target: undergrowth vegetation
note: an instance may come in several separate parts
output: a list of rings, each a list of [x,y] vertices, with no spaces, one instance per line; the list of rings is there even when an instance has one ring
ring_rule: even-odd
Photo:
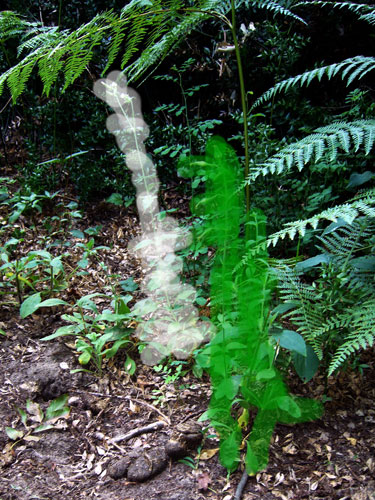
[[[276,422],[301,422],[319,416],[319,405],[289,396],[280,373],[296,373],[306,383],[320,370],[328,377],[346,369],[360,367],[360,352],[373,345],[375,337],[375,190],[374,185],[375,105],[370,76],[375,68],[372,46],[375,12],[372,5],[345,2],[249,0],[149,1],[133,0],[121,9],[99,13],[82,25],[65,28],[58,23],[31,22],[12,10],[0,12],[1,60],[0,90],[10,100],[3,106],[8,114],[2,136],[4,166],[16,163],[17,175],[1,177],[1,194],[0,303],[19,307],[22,319],[45,307],[61,307],[65,324],[43,340],[72,335],[82,368],[101,376],[110,359],[126,348],[124,368],[130,375],[136,371],[135,350],[142,352],[146,344],[133,334],[144,318],[129,307],[138,285],[109,272],[104,256],[113,243],[97,244],[102,227],[76,229],[88,200],[103,199],[122,210],[134,201],[135,192],[124,164],[127,156],[118,151],[104,127],[107,108],[91,94],[92,82],[119,67],[133,85],[139,83],[149,134],[146,145],[164,188],[172,186],[181,198],[192,197],[192,217],[184,213],[180,224],[194,233],[193,243],[178,253],[184,260],[182,278],[196,287],[195,305],[201,308],[201,316],[213,322],[217,332],[206,346],[195,349],[188,362],[169,359],[157,368],[175,382],[186,363],[196,376],[209,372],[214,393],[206,415],[221,436],[221,460],[230,472],[238,466],[242,433],[251,423],[251,409],[259,408],[247,446],[246,470],[253,474],[266,466],[270,439]],[[322,12],[334,13],[341,20],[335,28],[344,37],[348,20],[357,27],[358,47],[369,45],[368,55],[312,48],[318,32],[332,26],[320,18]],[[93,264],[104,272],[102,289],[88,295],[71,296],[72,280],[88,275]],[[43,230],[34,250],[27,247],[23,222],[26,216],[35,235],[43,213]],[[234,169],[227,177],[215,178],[213,172],[222,163]],[[26,153],[24,157],[15,152],[12,138],[18,135]],[[234,147],[212,146],[218,133]],[[238,403],[242,409],[241,422],[233,418],[233,407]],[[98,299],[110,297],[109,304],[98,308]],[[79,203],[65,195],[65,191],[79,196]],[[244,297],[256,293],[252,307]]]

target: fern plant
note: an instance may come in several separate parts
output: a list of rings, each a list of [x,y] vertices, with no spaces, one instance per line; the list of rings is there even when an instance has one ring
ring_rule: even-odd
[[[363,150],[366,156],[373,152],[375,133],[375,119],[362,119],[360,120],[334,122],[327,126],[317,128],[313,133],[298,141],[284,147],[265,162],[252,167],[244,184],[251,184],[260,176],[265,176],[271,173],[277,175],[288,174],[294,166],[300,171],[312,163],[316,163],[323,158],[331,164],[338,160],[339,153],[344,153],[348,155]],[[375,58],[358,56],[346,60],[342,62],[320,67],[280,82],[266,92],[254,102],[251,110],[272,99],[281,92],[286,92],[290,89],[309,85],[314,80],[321,81],[324,75],[330,79],[340,74],[343,81],[346,81],[347,86],[360,79],[375,68]],[[330,220],[334,221],[341,217],[350,223],[357,217],[364,214],[370,216],[374,214],[373,207],[375,200],[373,189],[361,194],[359,198],[321,212],[308,219],[286,223],[283,229],[271,235],[268,240],[268,244],[275,244],[287,235],[292,239],[296,236],[304,236],[308,224],[315,230],[321,220]],[[311,2],[311,4],[325,6],[330,5],[334,8],[346,8],[356,13],[366,11],[366,20],[375,19],[375,10],[364,5],[328,2]],[[307,5],[306,1],[297,5]]]
[[[274,267],[278,279],[281,298],[289,309],[284,318],[290,320],[295,326],[297,330],[313,348],[319,360],[323,360],[327,366],[328,376],[339,369],[352,354],[373,344],[375,339],[375,241],[374,237],[375,217],[358,217],[351,225],[342,220],[330,225],[319,238],[318,249],[323,252],[292,267],[280,262]]]
[[[319,212],[308,218],[287,223],[281,230],[271,235],[263,245],[275,245],[287,236],[291,239],[304,237],[309,227],[316,233],[321,222],[327,220],[333,222],[320,239],[325,253],[292,268],[282,263],[277,269],[281,297],[291,309],[285,316],[294,323],[298,332],[302,334],[314,350],[317,357],[328,365],[328,376],[341,368],[352,354],[373,344],[375,336],[374,311],[375,282],[374,275],[374,248],[373,243],[375,207],[375,189],[366,189],[346,202]],[[326,126],[318,128],[312,134],[283,148],[263,163],[252,168],[245,182],[251,185],[258,177],[271,174],[288,176],[295,167],[301,171],[309,165],[324,159],[327,165],[338,161],[339,155],[363,152],[367,157],[374,149],[375,120],[370,118],[350,121],[336,121]],[[339,75],[348,87],[375,69],[375,59],[371,57],[356,56],[337,63],[319,67],[278,83],[254,102],[251,110],[290,89],[309,85],[314,80],[321,81],[325,76],[330,80]],[[375,21],[375,10],[371,6],[346,2],[313,2],[299,2],[296,6],[342,9],[358,15],[359,19],[373,25]],[[301,280],[302,270],[307,268],[312,261],[319,274],[312,284]],[[248,264],[255,250],[251,249],[237,268]],[[367,247],[371,251],[357,258],[356,253]],[[368,181],[374,174],[367,172]]]

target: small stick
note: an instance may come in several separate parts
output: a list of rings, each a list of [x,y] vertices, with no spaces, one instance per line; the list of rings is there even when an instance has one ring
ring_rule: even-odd
[[[134,437],[144,433],[152,432],[166,426],[166,422],[158,421],[151,424],[135,429],[132,430],[125,434],[117,436],[111,439],[110,438],[110,443],[117,443],[121,441],[125,441],[129,440]]]
[[[241,500],[242,494],[247,482],[249,476],[246,470],[246,468],[243,472],[241,479],[238,485],[235,493],[234,500]]]

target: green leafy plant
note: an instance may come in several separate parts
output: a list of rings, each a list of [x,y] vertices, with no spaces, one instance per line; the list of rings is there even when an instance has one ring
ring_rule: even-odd
[[[319,238],[318,249],[324,252],[299,263],[292,268],[281,262],[276,271],[278,277],[281,297],[287,310],[283,317],[292,322],[314,352],[311,362],[317,369],[317,363],[313,359],[323,362],[329,375],[343,367],[346,360],[360,350],[373,345],[375,337],[374,294],[375,265],[374,248],[374,218],[366,217],[358,217],[351,225],[342,220],[331,224]],[[297,365],[300,359],[295,359]]]
[[[52,247],[65,247],[70,246],[70,242],[66,241],[67,235],[72,227],[74,220],[82,218],[82,211],[78,209],[78,202],[70,202],[67,204],[61,202],[56,205],[57,214],[44,217],[43,224],[48,234],[44,237],[40,238],[40,244],[47,248]]]
[[[7,186],[10,186],[16,182],[16,180],[8,177],[0,177],[0,202],[5,202],[3,201],[9,199],[11,195],[10,194],[9,187]]]
[[[243,217],[243,200],[238,189],[241,181],[241,171],[235,154],[223,139],[215,137],[208,142],[205,156],[180,159],[179,173],[186,178],[204,174],[206,178],[206,192],[193,198],[191,205],[192,212],[197,215],[206,214],[206,219],[195,236],[206,245],[217,247],[210,277],[211,319],[218,330],[208,345],[197,354],[197,362],[209,372],[213,391],[209,408],[200,419],[208,419],[220,435],[220,461],[231,472],[238,466],[242,435],[240,423],[234,419],[231,413],[233,405],[237,403],[241,405],[245,415],[255,406],[258,411],[247,444],[246,469],[249,474],[253,474],[267,466],[269,444],[276,422],[300,422],[317,418],[321,413],[321,407],[318,402],[289,395],[281,376],[274,364],[275,351],[269,337],[269,299],[274,284],[268,270],[267,253],[258,247],[246,268],[233,275],[233,271],[244,252],[265,241],[265,220],[260,211],[254,211],[245,218],[249,227],[244,238],[240,238],[240,228]]]
[[[18,239],[12,238],[7,243],[0,251],[0,257],[2,264],[0,268],[1,286],[0,293],[5,294],[9,294],[13,293],[13,282],[15,283],[16,293],[20,306],[24,300],[27,291],[37,292],[38,287],[43,289],[39,294],[50,295],[54,292],[60,291],[66,288],[67,284],[64,266],[62,260],[63,256],[54,256],[49,252],[45,250],[30,251],[26,256],[18,258],[11,258],[11,254],[6,250],[10,247],[18,243]]]
[[[63,427],[59,422],[60,419],[65,419],[69,417],[70,411],[69,407],[67,405],[68,395],[64,394],[51,402],[44,413],[39,404],[27,399],[26,410],[16,407],[25,430],[19,430],[13,427],[6,427],[5,431],[9,438],[14,441],[12,447],[22,440],[27,441],[37,441],[41,439],[34,435],[50,429],[58,429]]]
[[[8,219],[8,223],[12,224],[17,221],[21,214],[31,211],[36,210],[40,213],[42,212],[42,202],[47,200],[51,200],[55,198],[58,194],[58,192],[52,193],[46,191],[43,195],[34,193],[32,192],[28,194],[22,194],[20,190],[12,197],[2,202],[2,204],[7,205],[11,207],[12,212]]]
[[[196,455],[195,459],[189,456],[187,456],[179,460],[177,461],[192,468],[193,470],[197,470],[199,467],[200,460],[203,447],[203,442],[197,448]]]
[[[76,337],[75,346],[77,351],[81,353],[78,360],[81,365],[86,365],[91,362],[94,366],[94,371],[98,376],[102,375],[103,360],[113,358],[120,348],[132,343],[130,336],[133,330],[122,325],[126,321],[130,322],[132,318],[124,298],[118,301],[117,312],[105,309],[101,314],[92,298],[100,296],[105,296],[105,294],[95,293],[80,298],[73,306],[73,314],[64,314],[60,317],[70,324],[58,328],[53,334],[40,339],[44,341],[51,340],[63,336],[72,336]],[[57,305],[70,305],[64,301],[57,299],[51,299],[41,302],[40,295],[35,295],[29,298],[29,302],[24,302],[21,312],[23,318],[40,308]],[[128,355],[124,365],[127,372],[131,374],[135,372],[135,363]],[[73,373],[80,371],[91,371],[84,369],[72,370]]]
[[[99,259],[98,250],[109,250],[109,247],[101,245],[99,246],[95,246],[95,241],[94,236],[87,241],[80,241],[75,244],[76,247],[82,249],[83,251],[82,255],[77,265],[79,269],[80,268],[87,268],[90,262],[91,258]],[[77,230],[71,231],[71,234],[75,237],[81,240],[85,240],[85,233],[90,236],[91,235],[96,235],[101,231],[101,226],[97,226],[96,228],[89,228],[84,230],[84,232]]]
[[[168,363],[160,364],[154,366],[153,370],[163,376],[165,385],[171,384],[175,384],[178,380],[186,374],[188,370],[184,370],[184,366],[188,364],[186,361],[178,360],[172,361],[171,359]]]

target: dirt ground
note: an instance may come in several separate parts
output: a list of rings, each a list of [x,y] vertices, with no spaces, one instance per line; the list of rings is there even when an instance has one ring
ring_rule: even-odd
[[[218,440],[214,436],[204,440],[198,461],[197,450],[191,449],[185,454],[195,459],[195,469],[170,457],[164,462],[163,470],[144,482],[131,481],[127,478],[114,479],[108,471],[127,455],[131,461],[154,450],[163,450],[179,423],[197,420],[207,408],[210,395],[209,378],[196,379],[190,371],[173,383],[166,384],[163,376],[141,362],[136,349],[131,353],[137,364],[137,371],[131,377],[122,370],[125,352],[106,362],[102,378],[86,373],[71,374],[70,370],[79,367],[72,337],[64,337],[48,342],[38,341],[62,325],[61,310],[42,309],[26,319],[20,319],[18,308],[3,304],[0,311],[0,327],[7,335],[0,337],[0,412],[1,422],[0,445],[0,500],[79,500],[83,499],[116,500],[171,500],[232,499],[242,475],[241,467],[229,477],[218,461]],[[242,495],[242,499],[302,499],[363,500],[375,498],[375,375],[374,352],[373,348],[363,354],[361,361],[370,365],[362,373],[349,371],[335,378],[329,377],[327,392],[324,386],[324,377],[318,374],[310,384],[304,384],[291,374],[289,384],[293,393],[318,398],[328,396],[323,417],[315,422],[290,426],[277,425],[274,435],[267,470],[249,478]],[[115,208],[93,206],[86,218],[77,223],[80,228],[102,224],[103,230],[97,244],[114,243],[111,251],[103,252],[102,257],[113,273],[119,273],[125,279],[131,276],[141,278],[136,263],[126,254],[127,243],[136,231],[135,214],[126,215]],[[57,427],[35,435],[33,440],[21,440],[14,445],[5,432],[5,427],[22,428],[21,417],[16,407],[25,409],[27,400],[38,403],[44,411],[51,401],[64,394],[68,395],[69,417],[57,421]],[[87,277],[74,280],[66,292],[66,298],[92,293],[106,279],[99,267],[93,264]],[[155,422],[163,422],[157,430],[137,435],[130,439],[112,439]],[[29,241],[30,248],[34,245],[31,234]]]

